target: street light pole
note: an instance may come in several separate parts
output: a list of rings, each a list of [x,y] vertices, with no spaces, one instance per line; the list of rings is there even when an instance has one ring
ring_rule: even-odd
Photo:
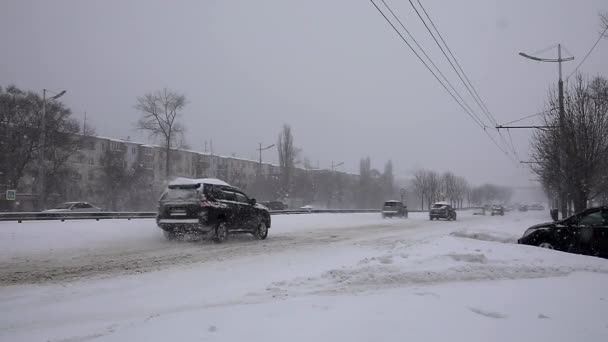
[[[44,209],[45,189],[44,179],[45,169],[44,160],[45,162],[46,135],[46,95],[47,89],[43,89],[42,107],[41,118],[41,125],[39,153],[38,183],[38,191],[39,201],[38,205],[40,209]],[[57,99],[62,96],[67,92],[64,90],[49,99],[53,100]]]
[[[332,160],[331,164],[331,168],[329,188],[329,195],[327,201],[327,209],[331,208],[331,201],[333,197],[334,193],[334,185],[333,180],[335,172],[335,168],[344,165],[344,162],[337,163],[337,164]]]
[[[261,141],[259,144],[259,148],[257,149],[259,152],[259,168],[258,173],[261,174],[262,166],[262,151],[267,150],[275,146],[275,144],[273,144],[263,148],[262,145]]]
[[[558,44],[558,59],[546,59],[533,56],[520,52],[519,55],[526,58],[541,62],[558,62],[558,71],[559,75],[558,84],[559,119],[558,117],[559,125],[559,139],[558,137],[559,145],[559,156],[558,161],[560,169],[562,169],[566,159],[565,124],[565,119],[564,98],[563,91],[562,68],[562,62],[575,60],[573,56],[565,58],[562,58],[561,48],[561,44]],[[566,204],[567,197],[564,190],[560,190],[562,216],[564,219],[567,215],[567,202]]]

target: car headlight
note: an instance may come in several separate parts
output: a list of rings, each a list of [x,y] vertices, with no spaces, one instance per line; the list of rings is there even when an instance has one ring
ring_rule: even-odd
[[[537,230],[536,228],[530,228],[526,230],[523,235],[522,238],[524,238],[528,236],[533,233],[533,232]]]
[[[537,231],[542,230],[547,230],[547,228],[530,228],[526,230],[523,235],[522,238],[524,238],[528,236]]]

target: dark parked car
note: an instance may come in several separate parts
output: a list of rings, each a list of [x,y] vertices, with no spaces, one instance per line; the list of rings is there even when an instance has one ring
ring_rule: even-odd
[[[382,211],[382,218],[393,217],[397,217],[408,218],[408,212],[407,207],[403,203],[399,201],[392,200],[390,201],[386,201],[383,206]]]
[[[220,180],[214,179],[181,179],[171,183],[160,199],[157,220],[157,224],[164,232],[166,239],[173,239],[185,232],[204,233],[218,243],[227,239],[229,233],[251,233],[259,239],[265,239],[268,234],[268,229],[271,225],[271,218],[267,208],[256,203],[255,199],[250,199],[241,191]]]
[[[280,201],[264,201],[266,202],[259,202],[266,207],[271,210],[284,210],[288,209],[288,206],[284,203]]]
[[[491,214],[492,216],[499,215],[504,216],[505,208],[499,205],[495,205],[492,207]]]
[[[429,214],[430,220],[437,219],[441,219],[439,218],[450,220],[456,220],[456,212],[454,208],[450,204],[446,202],[438,202],[433,204],[430,210]]]
[[[528,210],[528,206],[524,205],[520,205],[518,209],[521,212],[527,212]]]
[[[527,229],[517,243],[564,251],[599,256],[604,257],[608,257],[608,207],[600,207],[586,210],[561,221],[536,225]]]

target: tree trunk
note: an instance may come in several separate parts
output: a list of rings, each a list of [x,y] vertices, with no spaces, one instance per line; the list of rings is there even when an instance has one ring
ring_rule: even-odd
[[[168,182],[170,175],[170,145],[169,141],[167,141],[166,150],[165,170],[166,179]]]
[[[421,195],[421,210],[424,211],[424,197],[425,196]]]
[[[574,197],[574,211],[576,212],[580,212],[586,209],[587,207],[587,203],[588,195],[589,194],[584,191],[577,191],[577,192]]]

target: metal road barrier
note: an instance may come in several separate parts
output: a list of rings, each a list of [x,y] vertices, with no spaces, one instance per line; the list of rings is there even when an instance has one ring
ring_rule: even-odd
[[[130,219],[156,218],[157,212],[114,212],[102,211],[100,212],[0,212],[0,221],[16,221],[20,223],[24,221],[52,221],[79,220],[90,220],[123,219],[132,220]],[[369,213],[380,212],[380,210],[372,209],[296,209],[290,210],[269,211],[271,215],[284,215],[299,214],[322,213]]]
[[[26,221],[56,221],[77,220],[89,220],[124,219],[129,220],[133,219],[156,218],[157,212],[115,212],[101,211],[99,212],[0,212],[0,221],[15,221],[19,223]],[[381,213],[380,209],[290,209],[284,210],[269,211],[271,215],[290,215],[301,214],[324,213]],[[411,210],[408,212],[422,212],[419,210]]]

